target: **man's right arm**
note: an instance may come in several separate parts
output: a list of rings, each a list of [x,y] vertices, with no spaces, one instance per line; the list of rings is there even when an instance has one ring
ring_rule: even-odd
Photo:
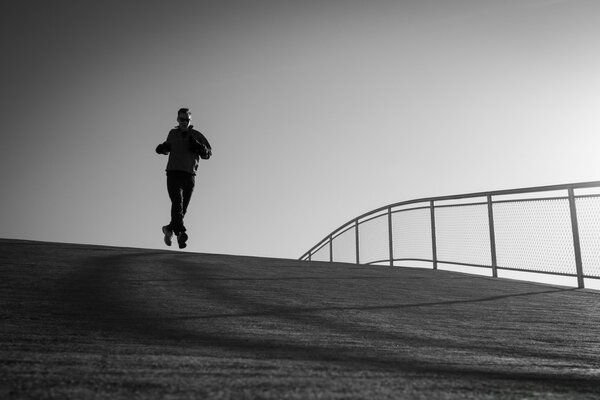
[[[166,141],[158,145],[156,149],[156,153],[161,154],[168,155],[171,149],[171,144],[169,140],[171,136],[171,132],[169,132]]]
[[[171,147],[169,143],[165,141],[164,143],[159,144],[156,148],[156,153],[161,154],[168,155]]]

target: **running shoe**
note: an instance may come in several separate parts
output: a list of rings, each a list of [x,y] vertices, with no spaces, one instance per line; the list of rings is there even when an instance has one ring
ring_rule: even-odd
[[[185,232],[181,232],[181,233],[177,235],[177,239],[180,250],[181,249],[185,248],[187,245],[188,236]]]
[[[162,226],[162,231],[164,235],[164,241],[167,246],[171,246],[172,245],[172,241],[173,231],[168,228],[170,227],[166,226]]]

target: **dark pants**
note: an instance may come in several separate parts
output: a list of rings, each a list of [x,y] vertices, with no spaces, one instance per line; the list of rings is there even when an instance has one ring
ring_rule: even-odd
[[[178,171],[167,171],[167,189],[172,203],[171,212],[171,221],[168,227],[176,234],[186,232],[183,220],[192,195],[195,184],[195,176],[186,172]]]

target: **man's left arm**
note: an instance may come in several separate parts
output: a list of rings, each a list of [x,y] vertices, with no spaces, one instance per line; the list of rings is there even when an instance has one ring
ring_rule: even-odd
[[[199,155],[203,159],[209,159],[212,154],[212,149],[208,141],[201,132],[195,132],[195,134],[190,137],[190,147],[191,151]]]

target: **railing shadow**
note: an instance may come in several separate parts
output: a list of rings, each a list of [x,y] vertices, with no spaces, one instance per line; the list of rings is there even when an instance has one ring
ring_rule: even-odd
[[[573,289],[552,289],[454,300],[374,305],[322,306],[286,306],[285,292],[278,297],[279,301],[266,301],[255,294],[262,291],[254,286],[259,281],[296,284],[302,277],[258,279],[235,277],[235,269],[223,277],[222,266],[199,263],[191,258],[168,256],[163,252],[145,253],[97,257],[65,282],[58,317],[72,321],[81,329],[104,330],[112,335],[124,335],[149,346],[156,345],[180,346],[192,350],[208,349],[212,352],[233,351],[255,357],[337,363],[346,367],[443,374],[501,379],[505,378],[533,381],[553,381],[557,384],[574,388],[591,387],[592,381],[580,375],[519,371],[453,363],[431,362],[408,351],[390,351],[389,346],[396,343],[418,352],[443,351],[448,349],[487,353],[490,357],[507,355],[562,360],[565,356],[563,352],[509,347],[491,342],[486,344],[472,343],[452,336],[441,338],[428,336],[426,331],[417,334],[401,330],[379,329],[351,319],[357,313],[401,312],[408,309],[421,310],[426,315],[428,309],[440,308],[446,311],[456,306],[498,302],[512,298],[542,296],[572,292]],[[161,285],[158,296],[140,299],[132,295],[132,284],[143,289],[152,284],[163,284],[167,282],[183,283],[174,294]],[[248,323],[274,325],[283,331],[279,335],[265,334],[260,330],[249,331]],[[212,303],[201,306],[195,303],[194,293],[205,293],[204,299]],[[211,312],[211,307],[218,307],[247,310],[243,312]],[[223,283],[242,283],[242,288],[254,290],[252,295]],[[595,355],[580,355],[579,362],[596,362]],[[147,279],[130,277],[141,273],[157,275]],[[328,278],[307,276],[308,281],[323,282]],[[299,339],[296,332],[305,332],[310,340]],[[358,275],[344,279],[360,281],[366,277]],[[346,337],[349,345],[339,344],[338,337]],[[179,303],[186,304],[186,308],[168,310]],[[176,277],[164,279],[165,274]],[[332,275],[329,280],[338,279]]]

